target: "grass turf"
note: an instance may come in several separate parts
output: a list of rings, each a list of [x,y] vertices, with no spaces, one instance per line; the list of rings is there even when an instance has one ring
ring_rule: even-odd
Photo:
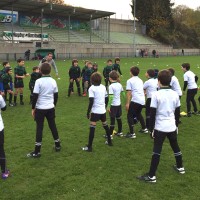
[[[8,167],[11,171],[12,177],[7,179],[6,181],[0,180],[0,199],[24,199],[35,200],[46,199],[50,200],[59,199],[65,199],[69,200],[82,199],[93,200],[108,199],[123,200],[133,199],[144,200],[153,199],[157,200],[162,199],[198,199],[200,194],[198,184],[200,180],[199,175],[199,148],[200,138],[198,129],[200,122],[200,116],[193,116],[190,118],[181,118],[182,123],[179,127],[179,133],[178,138],[183,157],[186,174],[180,175],[173,171],[172,166],[175,163],[173,153],[167,140],[164,142],[160,163],[157,172],[157,183],[153,185],[144,183],[137,180],[136,176],[141,175],[148,171],[152,152],[153,141],[150,139],[149,135],[139,134],[140,125],[136,126],[137,139],[128,139],[115,137],[113,141],[114,147],[105,146],[103,137],[104,131],[99,121],[96,129],[93,149],[95,151],[91,153],[82,152],[80,147],[87,144],[89,127],[89,121],[86,117],[86,112],[88,104],[88,97],[78,97],[75,86],[75,93],[69,98],[67,98],[68,81],[68,70],[72,61],[64,61],[60,60],[56,61],[61,79],[57,81],[59,89],[59,100],[56,109],[56,120],[59,133],[62,143],[62,148],[61,152],[53,152],[53,140],[46,122],[43,130],[42,156],[38,159],[31,159],[26,157],[27,153],[33,150],[35,139],[35,123],[31,116],[31,106],[27,104],[29,101],[28,78],[25,79],[24,98],[25,106],[9,107],[2,114],[5,126],[5,147]],[[146,80],[144,75],[147,69],[152,68],[164,69],[169,67],[173,67],[182,87],[183,85],[183,73],[181,69],[181,64],[188,61],[191,65],[191,70],[199,76],[199,57],[168,57],[155,59],[151,58],[121,58],[121,68],[123,75],[121,82],[125,89],[126,81],[130,76],[129,71],[130,66],[138,65],[141,71],[139,76],[145,81]],[[128,130],[125,107],[125,100],[122,100],[123,104],[123,130],[125,134]],[[31,68],[39,63],[36,61],[30,61],[25,63],[28,72],[31,73]],[[99,63],[99,71],[102,72],[106,59],[90,59]],[[184,94],[181,100],[182,105],[181,110],[186,111]],[[79,65],[83,68],[83,60],[79,60]],[[13,68],[16,64],[15,62],[11,62]]]

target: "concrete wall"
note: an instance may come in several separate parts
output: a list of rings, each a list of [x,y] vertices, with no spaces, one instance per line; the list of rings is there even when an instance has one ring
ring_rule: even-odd
[[[133,24],[134,24],[133,20],[128,20],[112,19],[111,17],[110,22],[110,31],[115,32],[120,32],[133,33]],[[136,24],[136,33],[142,33],[142,27],[137,21]]]

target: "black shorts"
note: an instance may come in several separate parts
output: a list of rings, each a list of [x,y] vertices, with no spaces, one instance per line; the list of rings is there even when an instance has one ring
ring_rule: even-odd
[[[4,128],[1,132],[0,130],[0,145],[3,145],[4,143]]]
[[[101,121],[102,122],[106,122],[106,113],[102,114],[91,113],[90,121],[95,122],[99,121],[100,119]]]
[[[24,84],[23,81],[17,82],[16,80],[14,83],[14,87],[17,88],[24,88]]]
[[[6,85],[4,85],[4,89],[5,91],[10,90],[11,90],[10,85],[8,84]]]
[[[122,113],[122,109],[120,104],[119,106],[111,106],[110,109],[110,117],[113,118],[117,118],[121,117]]]

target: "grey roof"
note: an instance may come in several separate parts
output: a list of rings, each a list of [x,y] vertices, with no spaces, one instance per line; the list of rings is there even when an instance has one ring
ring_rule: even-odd
[[[88,21],[92,16],[92,19],[94,19],[106,17],[115,14],[114,12],[101,11],[99,10],[87,9],[80,7],[76,7],[64,5],[51,4],[49,3],[43,2],[36,0],[35,1],[31,0],[0,0],[0,9],[5,10],[11,10],[16,11],[25,13],[29,13],[33,14],[40,15],[42,9],[44,10],[43,14],[49,16],[57,16],[67,18],[70,14],[71,19],[82,20],[86,20]]]

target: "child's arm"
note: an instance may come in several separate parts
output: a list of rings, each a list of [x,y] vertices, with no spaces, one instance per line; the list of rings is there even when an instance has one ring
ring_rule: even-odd
[[[118,71],[121,76],[122,76],[122,71],[121,73],[120,64],[118,67]]]
[[[94,102],[94,98],[92,97],[89,98],[89,103],[87,113],[87,117],[89,120],[90,116],[90,113]]]
[[[114,96],[113,94],[109,94],[108,103],[108,109],[107,109],[110,113],[110,109]]]
[[[129,106],[131,99],[131,95],[132,97],[131,92],[130,90],[127,90],[126,97],[127,97],[126,104],[126,110],[128,111],[129,110]]]
[[[156,108],[151,107],[150,110],[150,119],[149,130],[151,134],[149,135],[153,138],[152,132],[153,132],[155,124],[156,109]]]
[[[175,110],[175,117],[176,127],[178,127],[180,115],[180,107],[177,107]]]
[[[54,105],[56,106],[58,99],[58,92],[54,93]]]

